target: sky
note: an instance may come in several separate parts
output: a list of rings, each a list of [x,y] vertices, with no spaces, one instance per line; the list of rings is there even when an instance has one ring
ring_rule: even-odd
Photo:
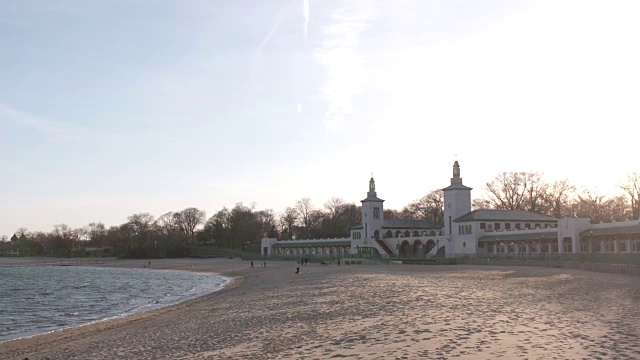
[[[371,172],[386,208],[400,209],[409,202],[449,184],[453,161],[459,161],[464,184],[473,188],[472,198],[482,197],[484,185],[502,172],[539,171],[548,182],[567,179],[574,185],[614,196],[629,172],[638,171],[640,99],[640,1],[586,1],[268,0],[136,0],[3,0],[0,9],[0,235],[10,235],[22,226],[31,231],[50,231],[57,223],[79,228],[93,222],[119,226],[133,213],[148,212],[155,216],[193,206],[206,211],[208,217],[239,202],[279,213],[305,196],[319,209],[333,196],[355,204],[366,197]]]

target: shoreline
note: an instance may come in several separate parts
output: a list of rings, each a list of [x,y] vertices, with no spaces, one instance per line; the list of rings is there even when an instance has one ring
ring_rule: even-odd
[[[49,266],[99,267],[107,267],[131,269],[138,269],[142,268],[150,270],[175,271],[195,272],[197,273],[223,276],[229,279],[228,283],[219,289],[191,298],[175,303],[141,312],[129,314],[116,315],[82,324],[69,326],[41,333],[4,340],[0,340],[0,355],[3,344],[10,342],[33,339],[44,336],[49,336],[64,331],[70,331],[90,326],[95,326],[110,322],[114,322],[114,327],[118,324],[142,318],[164,313],[162,310],[169,310],[174,307],[178,308],[186,306],[195,301],[222,291],[228,288],[239,286],[244,280],[243,276],[235,277],[227,276],[217,272],[205,269],[195,270],[192,268],[172,268],[168,267],[158,268],[150,268],[146,265],[140,266],[139,263],[146,263],[150,260],[127,260],[115,259],[102,263],[87,263],[80,265],[59,265],[55,262],[62,263],[69,261],[67,258],[36,258],[32,261],[11,261],[16,264],[14,267],[27,267],[34,266],[38,267]],[[45,265],[31,265],[41,263],[49,262],[51,264]],[[0,265],[4,262],[0,258]],[[11,260],[19,258],[8,258]]]
[[[418,358],[455,357],[483,359],[525,357],[532,359],[579,357],[640,357],[640,346],[636,340],[640,334],[640,325],[634,321],[640,314],[640,280],[621,275],[594,273],[572,269],[470,265],[435,266],[425,265],[398,265],[324,266],[313,264],[301,267],[301,274],[295,274],[295,261],[271,261],[264,267],[249,268],[249,261],[200,259],[151,260],[152,268],[215,273],[233,278],[232,282],[218,291],[171,306],[127,317],[0,343],[0,359],[150,359],[181,358],[185,359],[218,358],[224,359],[321,358],[338,357],[361,358]],[[104,266],[141,267],[145,260],[124,260]]]
[[[208,291],[203,292],[196,295],[186,296],[177,302],[167,303],[156,306],[152,303],[147,304],[142,307],[149,307],[145,310],[141,310],[134,308],[125,311],[119,314],[110,314],[106,313],[104,318],[95,320],[89,320],[85,323],[71,324],[41,332],[31,331],[31,333],[25,328],[26,335],[20,335],[17,337],[5,339],[0,339],[0,348],[5,342],[34,338],[40,336],[47,335],[66,330],[88,326],[96,325],[101,323],[125,319],[133,319],[141,315],[154,312],[172,307],[178,306],[200,298],[208,296],[231,286],[238,286],[234,283],[242,282],[243,278],[233,278],[209,272],[195,271],[188,271],[201,274],[219,276],[223,278],[223,285]],[[168,269],[160,271],[185,271],[187,270],[173,270]],[[138,269],[128,267],[125,269]]]

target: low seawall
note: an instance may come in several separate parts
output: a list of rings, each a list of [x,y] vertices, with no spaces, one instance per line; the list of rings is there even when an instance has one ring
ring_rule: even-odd
[[[623,264],[595,263],[588,262],[570,261],[544,260],[526,259],[518,259],[457,259],[457,264],[480,265],[493,265],[516,266],[532,266],[545,267],[564,268],[577,269],[605,273],[612,273],[640,277],[640,266]]]

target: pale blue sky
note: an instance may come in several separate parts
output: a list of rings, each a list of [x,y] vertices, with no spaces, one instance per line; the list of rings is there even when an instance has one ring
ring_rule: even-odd
[[[241,202],[281,211],[303,197],[310,197],[318,208],[332,196],[356,203],[365,196],[370,171],[374,172],[380,197],[386,199],[385,207],[398,208],[434,189],[447,186],[453,161],[460,160],[464,182],[475,189],[471,196],[481,196],[483,184],[502,171],[542,171],[549,181],[567,178],[573,183],[613,194],[628,172],[637,170],[640,89],[639,6],[637,1],[464,1],[308,0],[281,1],[155,1],[5,0],[0,2],[0,205],[0,235],[10,235],[21,225],[33,231],[49,231],[55,223],[79,227],[94,221],[117,226],[135,212],[149,212],[156,216],[195,205],[209,214]]]

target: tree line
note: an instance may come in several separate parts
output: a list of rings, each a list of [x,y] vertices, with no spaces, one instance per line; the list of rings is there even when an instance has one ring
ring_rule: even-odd
[[[84,227],[72,228],[64,224],[54,225],[51,232],[30,232],[25,228],[19,228],[9,240],[5,236],[0,243],[0,253],[12,251],[27,255],[40,255],[51,254],[66,256],[74,255],[89,247],[108,247],[117,254],[135,257],[175,257],[185,255],[187,246],[194,244],[216,246],[230,249],[259,251],[260,238],[267,236],[283,239],[336,238],[349,237],[351,227],[361,223],[361,206],[334,197],[325,202],[322,207],[316,207],[310,198],[298,199],[294,205],[277,214],[271,209],[257,210],[255,203],[248,206],[238,202],[232,209],[224,207],[208,219],[205,211],[192,207],[179,211],[165,213],[156,218],[150,213],[138,213],[130,215],[125,223],[108,227],[100,222],[93,222]],[[578,190],[566,180],[547,182],[539,172],[503,172],[484,185],[485,194],[472,201],[472,209],[524,210],[558,218],[564,216],[591,218],[591,222],[609,221],[613,219],[638,218],[640,210],[640,174],[631,172],[625,181],[618,186],[624,194],[608,197],[590,189]],[[420,219],[442,225],[444,210],[443,190],[436,189],[404,206],[401,210],[384,209],[384,217],[388,219]]]

